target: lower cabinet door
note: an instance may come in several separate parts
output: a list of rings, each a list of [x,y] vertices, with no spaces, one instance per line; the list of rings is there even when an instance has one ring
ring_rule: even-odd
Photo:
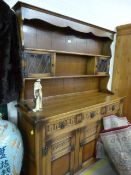
[[[45,161],[46,175],[72,175],[74,172],[74,157],[75,141],[75,137],[74,132],[69,132],[71,133],[61,135],[61,136],[54,138],[46,142],[45,152],[45,156],[44,153],[44,149],[43,152],[43,156],[47,157],[45,159]]]
[[[96,142],[98,137],[98,133],[99,135],[101,125],[100,122],[96,121],[98,122],[93,123],[88,126],[88,125],[85,127],[81,128],[80,135],[80,143],[79,160],[79,164],[80,168],[82,168],[91,164],[95,159]]]

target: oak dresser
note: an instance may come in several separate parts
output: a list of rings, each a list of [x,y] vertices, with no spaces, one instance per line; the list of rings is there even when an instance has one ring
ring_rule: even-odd
[[[21,95],[21,99],[18,105],[19,116],[18,121],[18,125],[21,131],[23,137],[25,152],[22,173],[26,175],[72,175],[84,168],[88,166],[95,161],[95,148],[97,139],[102,126],[102,117],[113,114],[122,115],[123,97],[116,96],[111,92],[107,90],[107,85],[109,78],[109,69],[111,54],[110,46],[113,40],[114,32],[88,23],[52,12],[20,2],[19,2],[13,7],[18,17],[22,48],[22,59],[23,79],[24,85]],[[34,100],[33,89],[34,83],[37,79],[41,79],[43,95],[43,111],[39,112],[33,112],[34,104]]]

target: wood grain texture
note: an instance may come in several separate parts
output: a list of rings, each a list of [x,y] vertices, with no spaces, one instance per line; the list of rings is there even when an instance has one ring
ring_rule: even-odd
[[[83,163],[92,157],[94,157],[94,155],[93,155],[95,152],[95,140],[92,141],[88,143],[89,144],[84,145],[82,155],[82,161]]]
[[[99,78],[97,77],[86,77],[66,78],[62,77],[64,78],[56,79],[42,79],[41,82],[43,89],[42,88],[43,93],[43,97],[59,95],[61,94],[65,94],[79,92],[91,90],[98,90],[99,84]],[[24,99],[33,99],[34,95],[33,94],[33,90],[34,82],[37,80],[35,79],[27,79],[25,80],[24,89]]]
[[[57,160],[52,163],[52,175],[57,175],[55,174],[59,175],[62,175],[63,173],[63,175],[69,172],[70,172],[70,154],[68,154],[64,156]]]
[[[30,109],[33,109],[34,103],[31,99],[29,102],[29,100],[24,102],[20,104],[25,110],[28,114],[29,117],[35,120],[37,120],[37,116],[39,120],[42,119],[46,119],[46,118],[55,116],[60,114],[64,114],[64,113],[73,111],[86,108],[91,107],[91,108],[96,105],[98,106],[102,106],[115,102],[119,101],[119,100],[124,98],[113,95],[105,93],[99,92],[88,91],[88,92],[79,93],[75,93],[71,94],[54,96],[47,98],[44,100],[43,101],[43,111],[41,112],[36,113],[36,118],[34,118],[34,112],[29,111],[29,114],[28,112],[28,108],[24,107],[25,103]]]
[[[110,55],[107,55],[105,54],[106,55],[100,54],[86,53],[82,52],[77,52],[79,51],[74,52],[62,51],[55,50],[41,49],[37,48],[39,49],[31,48],[24,48],[25,51],[29,51],[42,52],[49,52],[53,53],[51,52],[58,54],[72,55],[76,55],[77,56],[78,55],[90,57],[101,57],[110,58]]]
[[[74,55],[76,56],[71,55],[73,56],[61,54],[57,54],[56,65],[56,76],[72,75],[86,75],[87,73],[86,69],[87,65],[87,60],[88,58],[80,56],[78,56]]]
[[[87,60],[87,74],[91,75],[95,75],[96,73],[96,65],[97,67],[96,57],[91,57],[91,58]]]
[[[86,53],[91,54],[95,54],[99,55],[101,54],[109,56],[111,55],[110,48],[111,41],[101,39],[93,37],[82,36],[82,34],[80,33],[72,34],[68,28],[64,31],[62,31],[61,27],[60,29],[54,28],[50,26],[48,28],[48,24],[46,27],[45,25],[41,27],[38,22],[35,24],[29,21],[28,22],[26,21],[23,26],[24,46],[26,48],[43,49],[60,51],[73,52]],[[103,51],[103,47],[105,48]]]
[[[131,26],[130,24],[128,25],[120,26],[117,28],[118,30],[117,38],[116,43],[115,59],[114,64],[114,69],[113,78],[112,89],[115,94],[118,95],[126,96],[125,102],[124,105],[124,114],[131,122],[131,109],[130,104],[131,100],[131,68],[130,70],[131,64],[131,57],[130,59],[131,53],[131,48],[130,50],[131,42],[131,33],[128,31],[131,31]]]
[[[93,122],[82,128],[81,127],[80,138],[80,145],[79,158],[80,156],[79,164],[81,167],[85,167],[87,165],[88,167],[89,161],[90,159],[96,156],[93,154],[95,154],[96,143],[98,136],[98,135],[100,131],[100,123],[98,118],[97,121]]]

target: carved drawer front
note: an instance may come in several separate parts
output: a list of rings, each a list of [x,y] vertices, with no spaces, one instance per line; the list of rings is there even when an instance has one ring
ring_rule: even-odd
[[[115,103],[105,106],[101,108],[101,115],[103,116],[107,115],[116,114],[119,112],[120,105],[118,101],[117,103]]]
[[[113,103],[115,104],[108,105],[107,108],[107,114],[109,115],[110,114],[114,114],[118,113],[120,105],[119,103]]]
[[[90,123],[91,120],[91,122],[96,121],[100,119],[100,109],[93,109],[95,110],[88,111],[84,113],[84,117],[86,121],[87,119]]]
[[[55,132],[71,127],[76,125],[82,122],[83,120],[83,114],[82,113],[75,115],[66,117],[62,119],[56,120],[49,122],[46,126],[46,134],[49,135]]]

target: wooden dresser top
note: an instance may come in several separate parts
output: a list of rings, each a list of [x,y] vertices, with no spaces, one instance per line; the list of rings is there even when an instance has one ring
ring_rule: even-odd
[[[93,107],[97,107],[109,104],[116,101],[121,100],[119,99],[123,97],[119,97],[114,95],[101,92],[95,92],[93,91],[91,92],[87,91],[89,92],[84,92],[75,94],[71,94],[54,96],[46,98],[43,101],[43,111],[39,112],[33,112],[32,110],[34,106],[34,104],[33,100],[30,100],[22,102],[18,105],[25,114],[34,122],[43,121],[41,120],[46,120],[51,117],[55,117],[59,115],[70,114],[74,115],[76,111],[76,113],[81,112],[84,110],[87,110],[87,108],[89,109]]]

